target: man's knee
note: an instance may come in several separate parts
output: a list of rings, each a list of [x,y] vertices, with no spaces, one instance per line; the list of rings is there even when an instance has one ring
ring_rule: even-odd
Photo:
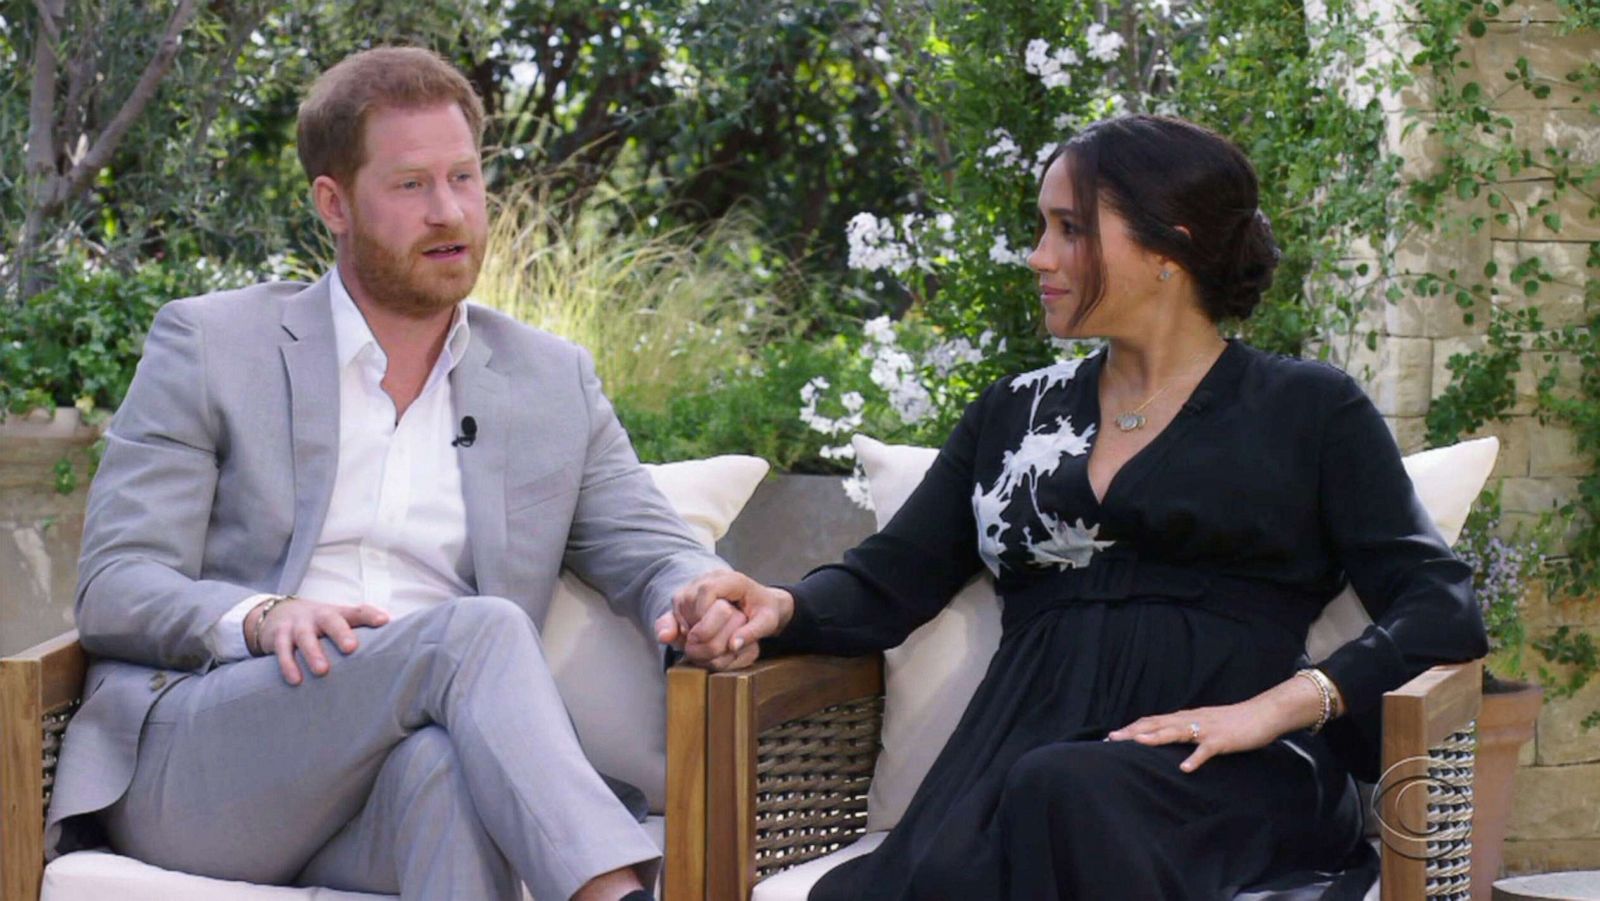
[[[464,596],[442,605],[441,614],[449,617],[448,629],[451,644],[457,647],[485,642],[499,643],[508,640],[520,641],[528,638],[533,650],[540,653],[537,632],[528,613],[514,602],[497,596]]]
[[[429,725],[411,733],[390,751],[379,780],[409,801],[422,792],[448,786],[453,780],[457,764],[456,752],[447,731],[438,725]]]

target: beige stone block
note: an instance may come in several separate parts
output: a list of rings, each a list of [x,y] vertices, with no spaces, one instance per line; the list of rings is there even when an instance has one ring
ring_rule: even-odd
[[[1596,207],[1596,202],[1575,191],[1565,190],[1558,199],[1551,180],[1504,182],[1496,189],[1504,199],[1500,208],[1495,211],[1510,214],[1505,225],[1491,219],[1491,237],[1499,248],[1499,242],[1508,240],[1586,242],[1600,240],[1600,215],[1590,218],[1590,211]],[[1559,217],[1560,232],[1551,230],[1543,219],[1552,213]],[[1600,141],[1600,126],[1596,127],[1595,137]]]
[[[1488,223],[1488,194],[1467,200],[1456,199],[1440,203],[1437,225],[1429,230],[1417,228],[1396,237],[1393,247],[1394,274],[1403,278],[1426,274],[1449,278],[1451,271],[1455,272],[1454,280],[1467,285],[1482,281],[1484,266],[1491,258],[1491,230],[1487,224],[1480,228],[1472,229],[1469,224],[1475,216]]]
[[[1521,768],[1515,775],[1513,808],[1507,828],[1507,838],[1522,840],[1600,838],[1600,764],[1575,764],[1563,766],[1538,766]]]
[[[1537,761],[1537,735],[1534,740],[1527,742],[1520,746],[1518,752],[1518,758],[1517,762],[1519,767],[1523,767],[1536,765]]]
[[[1511,0],[1500,5],[1498,14],[1484,17],[1487,21],[1530,22],[1559,22],[1565,20],[1566,14],[1557,0]]]
[[[1505,478],[1501,483],[1501,502],[1503,511],[1510,512],[1538,514],[1557,509],[1576,495],[1579,479],[1571,477],[1543,477]]]
[[[1579,88],[1564,80],[1567,74],[1590,65],[1600,53],[1600,38],[1591,32],[1560,33],[1557,25],[1548,22],[1512,23],[1488,23],[1486,36],[1470,43],[1477,80],[1496,98],[1494,106],[1500,110],[1543,109],[1583,106],[1592,101]],[[1519,87],[1499,94],[1512,84],[1503,77],[1505,72],[1513,70],[1519,57],[1527,59],[1530,71],[1535,79],[1552,87],[1550,95],[1542,100],[1530,92]]]
[[[1600,637],[1600,596],[1588,595],[1573,596],[1563,593],[1550,594],[1547,582],[1536,580],[1529,585],[1523,601],[1523,615],[1530,634],[1540,635],[1564,625],[1593,632]]]
[[[1546,354],[1538,351],[1529,351],[1522,354],[1520,370],[1514,376],[1516,399],[1512,412],[1519,413],[1532,412],[1537,401],[1538,384],[1548,374],[1554,373],[1555,380],[1550,391],[1554,397],[1571,399],[1577,396],[1579,390],[1580,364],[1574,355],[1569,353]],[[1525,337],[1524,346],[1531,344],[1531,339]]]
[[[1529,472],[1530,450],[1530,431],[1539,427],[1531,416],[1515,416],[1503,421],[1490,422],[1466,436],[1463,440],[1492,436],[1499,440],[1499,452],[1489,478],[1491,483],[1504,478],[1528,476]]]
[[[1588,280],[1600,274],[1588,267],[1589,245],[1584,242],[1562,241],[1492,241],[1492,254],[1497,270],[1493,283],[1497,298],[1520,306],[1535,305],[1539,308],[1544,325],[1554,328],[1587,322],[1584,286]],[[1526,290],[1530,277],[1514,278],[1518,267],[1536,259],[1541,270],[1554,280],[1539,283],[1531,295]]]
[[[1583,476],[1594,470],[1593,460],[1579,452],[1575,435],[1569,430],[1552,424],[1542,426],[1535,424],[1529,431],[1528,441],[1529,459],[1528,474],[1534,477],[1555,476]]]
[[[1600,678],[1591,678],[1586,686],[1571,697],[1556,699],[1547,694],[1536,727],[1537,757],[1539,765],[1561,765],[1600,762],[1600,731],[1586,730],[1581,725],[1582,720],[1600,707]],[[1600,805],[1600,783],[1594,787],[1595,804]]]
[[[1505,875],[1521,875],[1578,870],[1600,869],[1600,839],[1558,839],[1554,840],[1508,840],[1504,846],[1503,866]]]
[[[1403,454],[1410,454],[1425,448],[1427,427],[1425,417],[1420,416],[1404,417],[1385,416],[1384,419]]]
[[[1509,111],[1501,113],[1513,122],[1512,137],[1518,147],[1526,147],[1533,155],[1534,161],[1545,162],[1547,150],[1564,150],[1570,152],[1572,164],[1582,166],[1600,163],[1600,142],[1594,139],[1600,132],[1600,113],[1586,107],[1576,108]]]
[[[1433,340],[1425,338],[1383,336],[1378,339],[1376,349],[1370,349],[1361,341],[1337,342],[1333,348],[1334,361],[1358,380],[1382,415],[1398,417],[1418,417],[1426,413],[1431,395]]]
[[[1417,102],[1415,97],[1411,102],[1400,102],[1396,108],[1384,107],[1385,149],[1401,158],[1401,177],[1407,181],[1425,180],[1439,174],[1442,170],[1441,160],[1445,157],[1445,147],[1442,139],[1434,129],[1438,114],[1427,111],[1427,104]]]

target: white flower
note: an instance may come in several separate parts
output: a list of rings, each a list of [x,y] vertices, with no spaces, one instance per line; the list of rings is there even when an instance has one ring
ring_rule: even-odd
[[[874,509],[865,473],[858,461],[854,474],[840,481],[847,497],[860,508],[870,511]]]
[[[1011,248],[1007,237],[1003,234],[996,234],[993,243],[988,251],[989,259],[993,262],[1000,265],[1026,265],[1026,255]]]
[[[1088,58],[1104,63],[1110,63],[1116,60],[1125,44],[1125,40],[1121,34],[1107,29],[1099,22],[1090,24],[1085,36],[1088,47]]]
[[[864,335],[869,342],[876,344],[894,344],[896,339],[890,318],[886,315],[881,315],[866,322],[863,327]]]
[[[848,392],[842,396],[841,401],[847,412],[853,414],[862,410],[865,402],[863,396],[858,392]]]
[[[1100,525],[1086,526],[1084,520],[1080,518],[1075,525],[1069,525],[1042,510],[1039,515],[1049,532],[1049,538],[1042,542],[1034,543],[1030,542],[1028,547],[1032,562],[1042,565],[1053,565],[1063,569],[1080,568],[1088,565],[1094,553],[1115,543],[1096,540]]]
[[[1028,43],[1025,54],[1025,69],[1028,73],[1039,76],[1045,88],[1067,87],[1071,82],[1071,75],[1067,68],[1078,64],[1080,60],[1075,50],[1069,47],[1063,47],[1052,51],[1048,43],[1042,39],[1034,39]]]
[[[989,133],[993,143],[982,152],[982,157],[999,168],[1014,169],[1021,167],[1023,160],[1021,147],[1006,129],[998,128]]]

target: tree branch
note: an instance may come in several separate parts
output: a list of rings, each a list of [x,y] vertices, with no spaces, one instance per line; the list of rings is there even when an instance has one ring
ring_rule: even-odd
[[[58,183],[52,199],[57,207],[84,189],[95,175],[108,164],[118,144],[153,99],[180,49],[181,36],[197,13],[197,0],[181,0],[169,20],[158,48],[123,105],[87,152]]]
[[[35,47],[29,115],[27,170],[34,182],[33,189],[36,200],[42,199],[54,170],[56,151],[54,137],[54,118],[59,60],[57,53],[59,33],[56,23],[63,11],[64,0],[36,0],[35,6],[40,18],[40,35]]]

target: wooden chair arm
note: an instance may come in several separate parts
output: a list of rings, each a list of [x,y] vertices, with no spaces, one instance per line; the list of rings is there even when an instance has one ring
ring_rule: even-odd
[[[1381,831],[1381,896],[1384,901],[1423,901],[1425,897],[1465,895],[1470,886],[1470,831],[1473,808],[1471,790],[1476,747],[1475,725],[1481,704],[1482,661],[1436,666],[1383,697],[1382,774],[1373,796]]]
[[[711,674],[707,694],[707,771],[706,890],[708,898],[747,898],[759,878],[826,854],[864,832],[867,790],[878,751],[882,717],[883,668],[881,655],[854,658],[805,655],[765,660],[743,671]]]
[[[61,736],[81,697],[87,662],[74,630],[9,657],[0,658],[0,901],[37,901],[44,867],[43,823],[53,783],[55,762]]]

